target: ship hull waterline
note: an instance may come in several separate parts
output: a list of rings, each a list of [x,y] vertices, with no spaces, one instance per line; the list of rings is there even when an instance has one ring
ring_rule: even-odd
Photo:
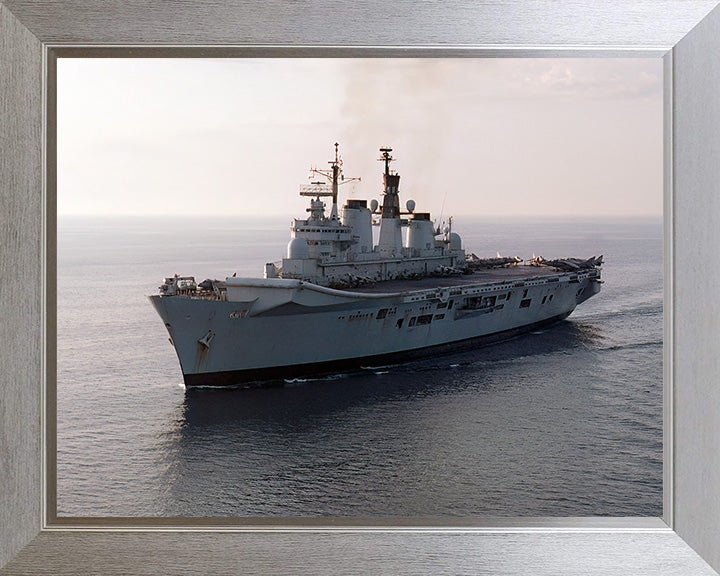
[[[368,368],[396,365],[426,357],[430,354],[448,354],[457,353],[508,340],[520,335],[561,322],[572,313],[567,312],[550,318],[527,325],[487,335],[472,337],[468,339],[395,352],[368,356],[302,364],[194,374],[183,374],[184,385],[189,388],[234,388],[278,387],[284,385],[289,381],[311,377],[320,377],[339,374],[349,374]]]

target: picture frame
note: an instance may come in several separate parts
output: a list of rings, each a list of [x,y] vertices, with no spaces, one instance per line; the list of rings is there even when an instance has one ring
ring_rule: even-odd
[[[454,573],[521,574],[531,565],[535,574],[579,573],[616,574],[713,574],[720,566],[720,457],[717,446],[719,392],[711,385],[717,381],[720,344],[713,339],[714,321],[720,319],[720,307],[706,297],[720,274],[710,266],[698,273],[698,257],[713,258],[720,234],[711,216],[720,212],[714,193],[720,170],[711,160],[718,137],[711,128],[720,124],[720,104],[714,96],[720,86],[720,12],[715,1],[624,2],[598,6],[588,0],[571,4],[462,1],[452,5],[400,3],[392,7],[392,18],[383,18],[390,7],[375,1],[369,5],[305,3],[302,21],[314,23],[300,30],[296,5],[229,1],[165,4],[93,2],[45,3],[39,7],[29,0],[3,0],[0,9],[0,75],[12,81],[0,84],[2,160],[0,174],[2,227],[0,269],[3,275],[2,425],[0,480],[0,573],[207,573],[211,572],[290,573]],[[46,394],[45,379],[51,379],[54,350],[44,345],[50,340],[52,287],[44,284],[47,267],[54,266],[52,215],[43,196],[56,175],[44,167],[53,156],[52,89],[46,82],[56,50],[71,48],[100,55],[110,44],[160,56],[163,50],[148,50],[148,45],[164,46],[180,56],[185,44],[189,54],[221,55],[223,45],[239,46],[250,54],[400,56],[508,54],[520,56],[595,55],[645,55],[664,59],[666,84],[665,199],[665,479],[663,519],[513,519],[475,523],[401,525],[358,519],[288,526],[191,523],[180,520],[120,519],[110,525],[57,524],[48,473],[54,461],[53,442],[45,416],[55,409],[52,391]],[[345,20],[361,23],[348,36],[336,31]]]

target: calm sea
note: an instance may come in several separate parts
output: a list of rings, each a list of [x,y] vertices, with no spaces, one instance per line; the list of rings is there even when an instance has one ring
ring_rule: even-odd
[[[462,235],[465,248],[481,256],[510,255],[556,257],[605,255],[603,290],[560,324],[498,344],[397,366],[289,384],[279,389],[185,391],[176,357],[165,328],[145,296],[155,292],[165,275],[195,275],[197,279],[262,274],[263,263],[281,259],[289,236],[289,221],[245,218],[74,218],[60,218],[58,233],[58,514],[62,516],[381,516],[385,517],[550,516],[658,516],[662,515],[662,229],[661,219],[571,220],[456,219],[454,229]]]

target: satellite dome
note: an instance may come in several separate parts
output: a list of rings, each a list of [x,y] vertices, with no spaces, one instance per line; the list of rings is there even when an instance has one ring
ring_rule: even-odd
[[[460,235],[456,233],[452,232],[450,235],[450,249],[453,250],[458,250],[458,251],[462,249],[462,244]]]
[[[374,212],[377,210],[378,206],[379,205],[377,200],[376,199],[372,199],[371,202],[370,207],[372,212]]]
[[[304,238],[300,238],[296,237],[296,238],[291,239],[287,246],[287,259],[304,259],[309,258],[309,247],[307,242]]]
[[[415,207],[416,205],[414,200],[410,199],[406,202],[406,205],[407,211],[412,213],[415,209]]]

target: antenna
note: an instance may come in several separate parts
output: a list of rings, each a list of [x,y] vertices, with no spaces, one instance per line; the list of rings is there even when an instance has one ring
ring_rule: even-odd
[[[381,147],[380,152],[382,153],[381,158],[377,159],[380,161],[384,161],[385,165],[385,174],[389,176],[389,163],[395,159],[389,153],[392,152],[392,148],[388,147]]]
[[[443,197],[443,199],[441,207],[440,215],[440,219],[442,222],[442,218],[444,213],[444,207],[447,196],[447,189],[446,187]]]

